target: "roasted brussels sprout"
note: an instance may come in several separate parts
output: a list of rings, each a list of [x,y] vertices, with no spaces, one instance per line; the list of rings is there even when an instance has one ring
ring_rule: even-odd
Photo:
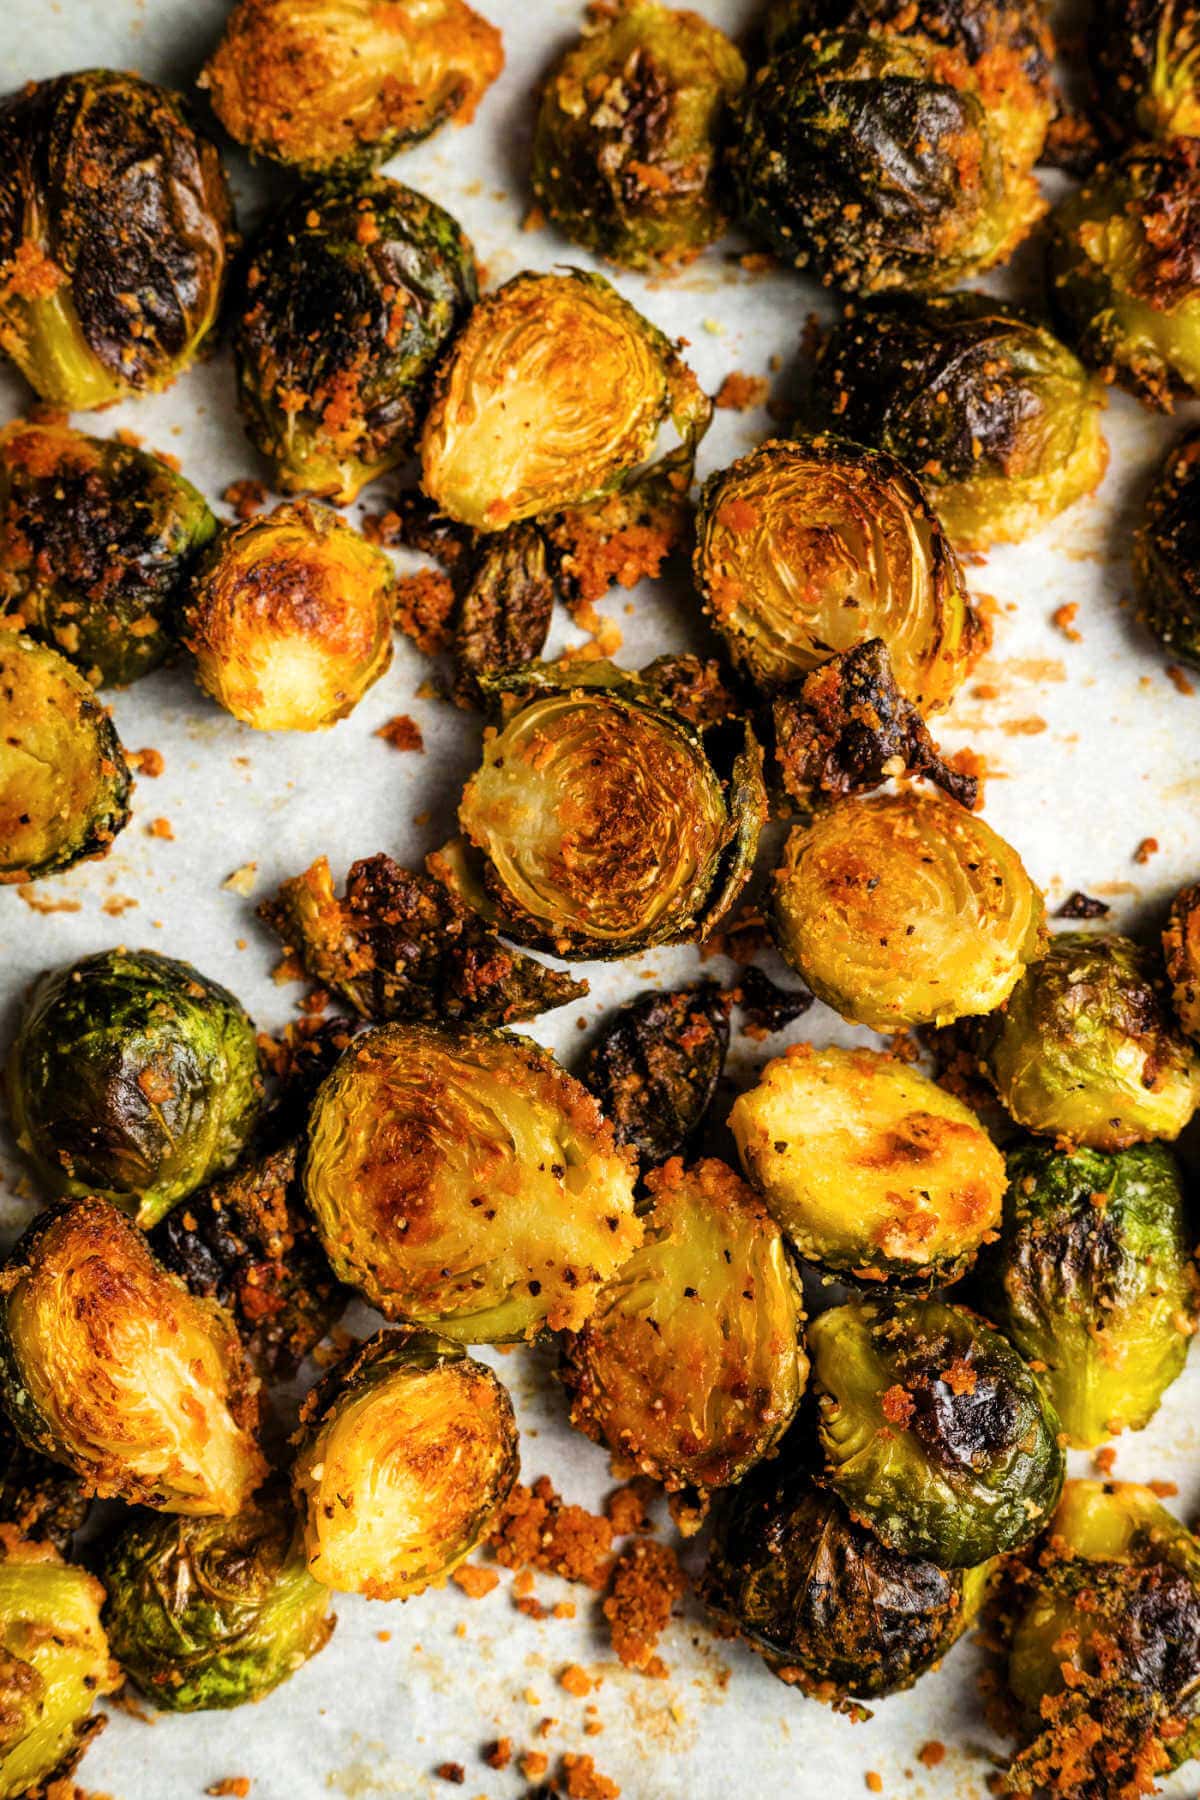
[[[253,1023],[232,993],[183,962],[153,952],[116,949],[91,956],[42,976],[32,991],[11,1050],[6,1073],[10,1113],[16,1136],[43,1186],[55,1195],[104,1195],[130,1211],[147,1230],[179,1199],[233,1161],[250,1134],[262,1096],[258,1046]]]
[[[620,1145],[629,1145],[649,1164],[662,1163],[679,1152],[698,1130],[716,1093],[729,1045],[729,996],[710,982],[672,992],[647,991],[616,1009],[588,1050],[580,1069],[580,1080],[596,1098]]]
[[[756,1084],[737,1098],[729,1120],[746,1173],[801,1256],[835,1275],[926,1288],[960,1277],[999,1222],[1005,1183],[1004,1161],[969,1108],[912,1067],[870,1049],[817,1048],[797,1043],[766,1067]]]
[[[998,542],[1017,542],[1098,486],[1109,455],[1100,424],[1103,388],[1051,331],[988,295],[965,293],[919,299],[894,295],[849,308],[823,346],[816,373],[815,406],[820,423],[891,454],[917,474],[949,537],[962,549],[983,550]]]
[[[770,440],[706,482],[698,509],[695,575],[708,610],[736,662],[758,683],[772,689],[803,676],[829,657],[874,637],[884,640],[900,690],[924,710],[947,704],[982,645],[982,627],[970,604],[956,558],[917,483],[893,458],[827,435],[795,441]]]
[[[105,1592],[93,1575],[62,1561],[51,1546],[28,1543],[9,1527],[0,1527],[0,1800],[23,1800],[48,1793],[46,1784],[74,1786],[66,1780],[89,1743],[103,1727],[103,1718],[91,1718],[93,1701],[120,1688],[122,1677],[110,1654],[100,1615]]]
[[[1165,138],[1200,135],[1200,11],[1192,0],[1100,0],[1087,40],[1101,108],[1112,134],[1124,139]]]
[[[1174,898],[1162,936],[1164,960],[1176,1016],[1185,1033],[1192,1039],[1200,1038],[1200,884],[1194,884],[1180,891]]]
[[[3,1314],[0,1320],[0,1391],[12,1421],[28,1444],[78,1472],[90,1493],[141,1503],[172,1514],[232,1516],[242,1508],[267,1471],[252,1432],[257,1418],[257,1393],[232,1322],[220,1307],[194,1297],[156,1261],[139,1229],[105,1199],[86,1199],[53,1209],[34,1221],[5,1264]]]
[[[144,1514],[133,1516],[106,1551],[102,1572],[108,1597],[104,1618],[112,1651],[125,1672],[159,1708],[180,1712],[233,1707],[263,1698],[325,1646],[333,1630],[329,1590],[308,1573],[296,1516],[286,1493],[270,1491],[230,1519],[184,1519]]]
[[[1200,289],[1195,272],[1200,236],[1200,138],[1181,137],[1160,144],[1132,148],[1111,165],[1101,166],[1056,209],[1052,221],[1049,256],[1051,296],[1064,331],[1085,362],[1156,409],[1172,410],[1174,393],[1200,393]]]
[[[749,725],[733,727],[731,746],[710,739],[660,703],[654,684],[601,662],[536,665],[515,680],[524,701],[485,742],[483,763],[465,786],[458,814],[465,842],[451,846],[437,867],[508,936],[565,957],[619,957],[654,944],[709,936],[739,896],[751,870],[766,809],[761,750]]]
[[[932,1299],[864,1299],[821,1313],[810,1327],[812,1372],[820,1409],[820,1439],[827,1460],[826,1480],[851,1511],[891,1548],[950,1567],[969,1567],[1028,1542],[1041,1529],[1059,1497],[1065,1467],[1057,1418],[1028,1367],[1006,1340],[966,1310]]]
[[[74,410],[96,408],[135,393],[164,388],[193,361],[218,314],[232,237],[232,209],[217,149],[193,129],[180,96],[127,73],[93,70],[27,85],[0,106],[0,345],[45,401]]]
[[[238,0],[200,79],[225,130],[251,152],[310,173],[382,162],[454,116],[466,123],[505,63],[500,32],[462,0],[419,0],[419,4],[389,5],[373,0]]]
[[[802,1297],[779,1231],[749,1188],[722,1162],[708,1158],[687,1169],[677,1157],[646,1177],[651,1200],[643,1243],[601,1291],[590,1319],[569,1346],[564,1373],[572,1398],[571,1423],[609,1446],[621,1461],[673,1489],[688,1487],[704,1492],[734,1484],[778,1443],[795,1412],[808,1374],[802,1343]]]
[[[1009,1184],[999,1242],[984,1251],[980,1265],[981,1303],[988,1315],[1038,1371],[1071,1445],[1089,1449],[1123,1429],[1142,1429],[1157,1409],[1164,1391],[1183,1369],[1197,1308],[1196,1278],[1185,1226],[1184,1196],[1175,1158],[1161,1145],[1134,1146],[1114,1153],[1083,1149],[1070,1152],[1030,1144],[1008,1154]]]
[[[781,951],[818,996],[850,1021],[884,1031],[987,1013],[1000,1006],[1044,947],[1044,903],[1017,854],[986,822],[941,794],[910,791],[844,800],[790,834],[775,878],[774,925]]]
[[[633,1171],[591,1096],[538,1045],[500,1033],[453,1034],[428,1027],[392,1025],[355,1038],[318,1094],[310,1122],[306,1194],[335,1271],[389,1317],[432,1326],[467,1343],[531,1337],[543,1327],[578,1329],[589,1316],[601,1285],[615,1273],[641,1239],[632,1204]]]
[[[477,297],[473,250],[452,215],[423,195],[381,176],[303,191],[270,220],[257,242],[245,278],[235,342],[239,396],[251,441],[272,463],[276,485],[286,492],[311,492],[348,505],[363,486],[402,461],[411,451],[436,360]]]
[[[1056,935],[1043,959],[1031,968],[1012,992],[1007,1007],[984,1028],[983,1061],[1002,1103],[1017,1122],[1032,1131],[1098,1149],[1114,1150],[1156,1138],[1175,1139],[1190,1119],[1200,1096],[1200,1062],[1173,1022],[1154,958],[1128,939],[1117,935],[1070,932]]]
[[[116,730],[88,684],[60,653],[11,631],[0,631],[0,885],[26,882],[65,870],[81,860],[104,856],[128,821],[131,780]]]
[[[466,559],[454,628],[455,700],[461,705],[476,706],[484,703],[487,682],[517,671],[542,655],[552,621],[557,583],[552,569],[547,534],[535,522],[523,521],[498,533],[475,535],[474,554]]]
[[[329,509],[302,502],[287,503],[223,532],[204,557],[185,610],[185,641],[194,654],[197,680],[232,716],[260,730],[318,730],[345,718],[391,662],[394,575],[388,558]]]
[[[466,1355],[460,1346],[430,1332],[402,1329],[381,1331],[357,1348],[307,1397],[292,1480],[305,1522],[305,1545],[309,1572],[327,1587],[383,1600],[406,1598],[440,1582],[486,1536],[518,1473],[518,1434],[509,1394],[490,1369]]]
[[[420,444],[424,492],[451,518],[481,531],[498,531],[515,522],[581,505],[618,489],[651,452],[661,424],[669,415],[682,440],[668,467],[686,492],[695,450],[711,419],[711,404],[667,338],[601,277],[572,269],[563,273],[521,273],[479,303],[441,368]]]
[[[11,1528],[30,1541],[51,1543],[63,1556],[68,1556],[92,1504],[76,1474],[30,1448],[18,1435],[4,1416],[0,1416],[0,1530]]]
[[[1134,537],[1132,559],[1138,617],[1173,656],[1200,667],[1200,430],[1192,430],[1172,446],[1147,497],[1142,523]]]
[[[654,0],[622,0],[614,11],[593,15],[579,40],[561,56],[542,87],[533,140],[532,183],[534,195],[552,221],[574,241],[622,266],[638,269],[693,256],[724,231],[726,220],[720,157],[730,104],[742,90],[746,75],[744,60],[729,39],[695,12],[671,9]]]

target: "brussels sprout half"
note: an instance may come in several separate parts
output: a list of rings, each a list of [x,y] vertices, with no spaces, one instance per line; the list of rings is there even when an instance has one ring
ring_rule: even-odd
[[[746,1174],[762,1194],[766,1207],[803,1258],[838,1276],[926,1289],[960,1277],[999,1222],[1006,1177],[1003,1159],[970,1109],[920,1073],[877,1051],[796,1044],[766,1067],[756,1084],[736,1099],[729,1121]]]
[[[899,688],[924,710],[947,704],[982,646],[982,628],[969,600],[956,559],[916,480],[893,457],[823,434],[796,442],[771,439],[704,483],[699,506],[694,570],[705,605],[736,662],[758,683],[771,690],[804,675],[828,658],[874,637],[884,640]]]
[[[1010,995],[1007,1007],[984,1027],[983,1062],[1003,1105],[1017,1122],[1032,1131],[1098,1149],[1114,1150],[1156,1138],[1175,1139],[1190,1119],[1200,1096],[1200,1060],[1179,1032],[1170,1013],[1155,958],[1130,940],[1116,934],[1057,934],[1044,957],[1027,972]]]
[[[1200,429],[1193,429],[1171,447],[1147,497],[1142,523],[1134,536],[1132,561],[1138,617],[1172,655],[1200,667]]]
[[[143,1234],[115,1206],[91,1198],[53,1209],[37,1218],[6,1261],[0,1337],[0,1390],[12,1421],[30,1446],[76,1470],[92,1495],[138,1502],[172,1514],[231,1516],[240,1510],[267,1472],[253,1434],[258,1412],[257,1392],[232,1322],[218,1305],[195,1298],[155,1260]]]
[[[486,1536],[518,1473],[518,1433],[508,1392],[488,1367],[468,1357],[460,1346],[426,1331],[383,1330],[351,1352],[306,1399],[293,1474],[294,1489],[305,1523],[305,1544],[309,1573],[327,1587],[376,1599],[404,1599],[440,1582]]]
[[[253,1023],[233,994],[186,963],[153,952],[116,949],[91,956],[42,976],[32,991],[10,1053],[6,1073],[10,1112],[18,1143],[49,1193],[70,1196],[102,1194],[132,1213],[147,1230],[181,1198],[233,1161],[249,1137],[262,1097],[258,1044]]]
[[[852,1022],[884,1031],[987,1013],[1003,1004],[1044,946],[1044,906],[1016,851],[979,817],[941,794],[909,791],[843,800],[790,834],[775,878],[774,929],[781,951],[819,997]]]
[[[575,1330],[584,1323],[602,1286],[641,1241],[632,1203],[633,1171],[591,1096],[543,1048],[504,1033],[453,1034],[428,1027],[391,1025],[355,1038],[319,1092],[310,1118],[306,1195],[335,1272],[389,1317],[431,1326],[462,1342],[504,1341],[534,1335],[544,1327]]]
[[[612,1125],[618,1145],[630,1145],[647,1164],[662,1163],[680,1151],[699,1129],[717,1090],[729,1046],[730,996],[715,984],[707,983],[670,992],[650,990],[614,1009],[586,1053],[578,1074]]]
[[[0,885],[26,882],[67,869],[83,859],[104,857],[129,818],[130,775],[114,725],[87,682],[60,653],[8,630],[0,631]]]
[[[840,1305],[818,1316],[809,1327],[812,1373],[820,1409],[820,1441],[826,1457],[826,1481],[856,1516],[891,1548],[950,1567],[969,1567],[1026,1543],[1038,1533],[1058,1499],[1065,1471],[1057,1417],[1027,1366],[1008,1342],[969,1312],[937,1300],[881,1299]]]
[[[102,1573],[108,1597],[104,1615],[111,1650],[125,1672],[160,1709],[182,1712],[233,1707],[265,1697],[326,1645],[334,1627],[329,1589],[309,1575],[295,1514],[287,1494],[271,1490],[231,1518],[207,1519],[136,1515],[123,1527],[105,1554]]]
[[[1185,1033],[1194,1040],[1200,1039],[1200,884],[1194,884],[1180,891],[1173,900],[1162,936],[1164,961],[1176,1016]]]
[[[1100,0],[1088,39],[1092,68],[1105,120],[1113,134],[1125,140],[1200,135],[1200,12],[1193,0]]]
[[[135,393],[165,388],[192,362],[217,318],[233,235],[232,209],[217,149],[193,129],[181,97],[129,73],[93,70],[28,84],[0,107],[0,345],[43,399],[71,410],[94,409]]]

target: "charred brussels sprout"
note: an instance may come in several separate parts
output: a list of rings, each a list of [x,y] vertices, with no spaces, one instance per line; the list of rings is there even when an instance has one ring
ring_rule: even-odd
[[[103,1718],[91,1719],[93,1701],[121,1687],[121,1673],[111,1658],[100,1615],[105,1592],[93,1575],[62,1561],[50,1546],[27,1543],[6,1527],[0,1527],[0,1800],[23,1800],[46,1793],[45,1783],[74,1788],[67,1779],[89,1743],[103,1727]]]
[[[1154,959],[1127,937],[1063,933],[1054,938],[1044,958],[1029,970],[1010,996],[1007,1008],[985,1027],[984,1061],[1001,1101],[1015,1120],[1030,1130],[1094,1148],[1114,1150],[1156,1138],[1175,1139],[1191,1117],[1200,1096],[1200,1064],[1173,1022]]]
[[[1023,1355],[1042,1369],[1042,1381],[1073,1447],[1090,1448],[1123,1429],[1142,1429],[1157,1409],[1163,1393],[1183,1369],[1196,1311],[1196,1283],[1185,1226],[1183,1191],[1176,1162],[1164,1147],[1149,1144],[1114,1152],[1026,1147],[1009,1154],[1009,1187],[999,1241],[981,1258],[982,1302],[989,1315]]]
[[[0,631],[0,886],[61,872],[83,859],[104,856],[128,821],[131,780],[116,730],[88,684],[59,653],[26,637]]]
[[[232,1322],[220,1307],[194,1297],[155,1260],[142,1233],[108,1202],[92,1198],[54,1209],[35,1220],[6,1263],[0,1339],[0,1386],[12,1421],[30,1446],[76,1470],[91,1493],[191,1516],[233,1516],[260,1483],[267,1471],[252,1432],[257,1419],[257,1393]]]
[[[968,1311],[933,1299],[861,1300],[823,1312],[810,1327],[812,1370],[820,1407],[820,1439],[827,1460],[826,1480],[844,1503],[890,1547],[950,1567],[973,1566],[1033,1539],[1058,1500],[1065,1467],[1058,1422],[1036,1379],[1010,1344]]]
[[[139,392],[164,388],[192,362],[217,318],[232,236],[231,206],[217,149],[193,130],[180,97],[128,73],[94,70],[29,84],[0,107],[0,344],[43,399],[71,410],[91,409]]]
[[[276,485],[286,492],[311,492],[348,505],[364,485],[399,464],[411,451],[436,360],[477,296],[472,249],[452,216],[423,195],[392,180],[377,177],[304,191],[270,221],[257,242],[248,268],[235,336],[239,395],[249,437],[273,465]]]
[[[198,682],[228,713],[256,729],[310,731],[326,728],[346,716],[389,666],[392,655],[393,572],[388,558],[328,509],[296,501],[224,531],[204,557],[185,611],[185,641],[194,654]]]
[[[1138,617],[1171,654],[1200,667],[1200,431],[1192,430],[1176,443],[1167,455],[1148,496],[1141,526],[1134,537],[1132,558]]]
[[[672,1489],[710,1490],[731,1485],[776,1445],[792,1419],[804,1387],[808,1364],[800,1342],[803,1319],[801,1296],[781,1235],[755,1196],[724,1163],[709,1158],[688,1169],[676,1158],[646,1177],[651,1200],[642,1245],[601,1290],[593,1314],[569,1348],[565,1370],[573,1425],[609,1445],[618,1458]]]
[[[707,608],[735,660],[757,683],[772,689],[803,676],[828,658],[874,637],[884,640],[899,688],[923,709],[947,704],[981,646],[981,627],[969,601],[956,558],[915,479],[891,457],[833,437],[819,436],[796,442],[770,440],[706,482],[698,509],[695,575]]]
[[[755,1086],[739,1095],[729,1119],[743,1165],[771,1213],[803,1257],[838,1276],[927,1287],[957,1279],[998,1224],[1005,1183],[1004,1161],[968,1107],[917,1071],[875,1051],[798,1044],[767,1066]]]
[[[44,1186],[54,1195],[107,1195],[148,1229],[184,1195],[233,1161],[250,1134],[262,1097],[254,1024],[232,994],[185,963],[152,952],[116,950],[96,954],[43,976],[33,989],[10,1054],[7,1072],[9,1108],[17,1139]]]
[[[441,368],[420,444],[424,492],[451,518],[481,531],[498,531],[515,522],[581,505],[616,490],[650,454],[662,423],[669,415],[682,440],[670,468],[686,491],[695,448],[711,419],[711,404],[669,341],[602,277],[574,270],[563,273],[521,273],[480,302]]]
[[[462,0],[419,0],[417,5],[381,5],[375,0],[238,0],[200,79],[225,130],[253,153],[310,173],[380,163],[455,116],[465,123],[505,64],[500,32]]]
[[[815,400],[822,423],[891,454],[917,473],[948,534],[959,548],[977,550],[1022,539],[1096,487],[1105,472],[1108,453],[1100,425],[1101,385],[1051,332],[1005,304],[980,294],[956,294],[916,300],[901,295],[864,303],[849,310],[827,339],[818,365]]]
[[[729,997],[713,983],[670,992],[648,991],[618,1008],[589,1048],[579,1076],[596,1098],[620,1145],[630,1145],[647,1163],[660,1163],[680,1151],[700,1126],[716,1092],[729,1046]]]
[[[36,1542],[49,1542],[64,1556],[68,1555],[92,1504],[76,1474],[30,1448],[17,1434],[6,1418],[0,1415],[0,1531],[9,1526],[23,1538]]]
[[[532,187],[547,216],[576,242],[622,266],[636,269],[690,257],[721,235],[726,223],[719,158],[730,104],[741,90],[747,73],[741,55],[725,35],[694,12],[669,9],[654,0],[623,0],[615,12],[596,17],[554,67],[543,87],[534,131]]]
[[[1049,259],[1052,298],[1065,333],[1085,362],[1150,405],[1170,412],[1174,393],[1200,393],[1200,138],[1173,138],[1164,144],[1133,148],[1112,164],[1100,167],[1056,209],[1052,222]]]
[[[271,1492],[228,1519],[183,1519],[140,1514],[129,1521],[106,1553],[102,1574],[108,1596],[104,1617],[112,1652],[128,1676],[159,1708],[180,1712],[233,1707],[265,1697],[326,1645],[333,1629],[329,1591],[308,1573],[295,1515],[286,1495]]]
[[[1109,129],[1122,139],[1163,138],[1200,135],[1200,11],[1192,0],[1101,0],[1088,41],[1099,98]]]
[[[304,1408],[293,1482],[304,1519],[308,1570],[324,1586],[382,1600],[407,1598],[442,1580],[486,1536],[518,1473],[518,1435],[509,1394],[490,1369],[467,1356],[460,1346],[428,1332],[399,1329],[381,1332],[355,1349],[309,1396]]]
[[[1180,891],[1173,900],[1162,938],[1164,960],[1176,1016],[1185,1033],[1192,1039],[1200,1038],[1200,884],[1195,884]]]
[[[306,1195],[335,1271],[388,1316],[426,1325],[468,1343],[531,1337],[543,1327],[578,1329],[591,1312],[597,1293],[641,1240],[632,1205],[633,1171],[591,1096],[538,1045],[503,1034],[454,1035],[426,1027],[396,1025],[371,1031],[353,1041],[319,1092],[310,1119]]]
[[[850,1021],[884,1031],[987,1013],[1000,1006],[1044,947],[1044,903],[1015,850],[980,818],[942,795],[912,790],[863,799],[847,798],[790,834],[775,880],[774,925],[780,949],[817,995]]]

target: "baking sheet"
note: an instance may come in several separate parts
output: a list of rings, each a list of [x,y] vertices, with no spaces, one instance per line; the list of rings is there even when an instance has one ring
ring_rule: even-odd
[[[489,1597],[472,1603],[453,1586],[402,1605],[338,1599],[339,1627],[328,1649],[260,1707],[143,1724],[117,1712],[81,1770],[85,1785],[124,1800],[181,1800],[230,1775],[252,1778],[252,1800],[449,1795],[432,1771],[447,1759],[465,1765],[464,1795],[502,1800],[525,1789],[517,1771],[491,1772],[479,1750],[498,1735],[549,1753],[587,1751],[629,1800],[858,1799],[872,1770],[886,1793],[918,1800],[983,1795],[991,1741],[975,1700],[976,1650],[966,1643],[911,1693],[879,1704],[873,1722],[856,1727],[777,1683],[750,1653],[712,1637],[692,1603],[661,1645],[671,1677],[655,1682],[614,1663],[588,1591],[539,1576],[539,1597],[576,1601],[577,1618],[535,1623],[515,1611],[508,1575]],[[325,852],[339,877],[353,858],[382,849],[414,865],[450,833],[460,784],[477,759],[478,723],[415,694],[430,665],[402,639],[392,669],[346,722],[318,737],[253,733],[199,694],[185,669],[157,673],[112,701],[124,744],[161,750],[162,778],[139,781],[133,820],[108,859],[29,889],[0,889],[0,1031],[7,1040],[27,981],[42,969],[120,942],[180,955],[232,986],[268,1030],[291,1018],[300,991],[271,981],[278,950],[254,916],[254,900]],[[1109,900],[1118,929],[1153,924],[1176,886],[1200,873],[1200,697],[1179,692],[1126,608],[1128,535],[1151,466],[1183,423],[1154,419],[1117,394],[1107,416],[1113,458],[1102,489],[1028,544],[995,552],[968,572],[973,588],[995,598],[995,648],[937,731],[948,746],[972,743],[988,759],[987,819],[1016,844],[1054,907],[1075,886]],[[547,58],[577,27],[577,0],[480,0],[505,33],[508,67],[468,130],[449,129],[388,166],[450,208],[473,236],[488,282],[585,256],[545,229],[521,233],[531,86]],[[669,282],[623,275],[618,285],[653,320],[690,340],[689,357],[711,392],[730,371],[764,374],[786,395],[808,313],[829,310],[818,290],[788,274],[749,275],[727,243]],[[5,86],[89,65],[127,66],[182,87],[190,83],[222,23],[221,0],[8,0],[0,60]],[[215,505],[231,480],[264,475],[236,420],[229,358],[222,352],[163,395],[78,421],[92,431],[135,430],[149,446],[175,454]],[[524,1478],[548,1472],[568,1498],[595,1506],[611,1486],[604,1453],[569,1430],[547,1353],[521,1349],[503,1357],[485,1350],[512,1388],[522,1420]],[[1200,1503],[1198,1352],[1147,1432],[1118,1441],[1118,1475],[1176,1480],[1183,1517]],[[568,1058],[602,1010],[646,986],[694,977],[700,965],[690,948],[586,968],[592,995],[533,1029]],[[626,665],[703,642],[696,601],[682,582],[609,597]],[[720,412],[701,453],[701,474],[727,463],[770,431],[767,414]],[[244,225],[282,185],[231,154],[229,164]],[[373,733],[400,711],[421,723],[425,755],[399,754]],[[817,1006],[793,1030],[815,1040],[869,1041]],[[10,1147],[0,1144],[9,1227],[31,1216]],[[699,0],[711,21],[736,32],[755,14],[754,0]],[[1037,290],[1037,257],[1026,252],[996,285],[1022,295]],[[588,1702],[567,1695],[556,1675],[577,1661],[600,1683]],[[736,1046],[731,1071],[746,1077],[787,1039]],[[14,376],[0,375],[0,417],[15,415],[29,398]],[[1050,622],[1062,604],[1077,603],[1080,643],[1069,642]],[[249,897],[222,885],[245,864],[257,865]],[[930,1738],[949,1746],[935,1771],[915,1761]],[[1194,1766],[1167,1784],[1172,1796],[1196,1791]],[[155,818],[170,820],[174,842],[147,834]],[[1144,866],[1132,859],[1147,836],[1160,846]],[[365,496],[365,510],[383,510],[386,482]],[[605,1729],[584,1737],[589,1703]],[[560,618],[554,644],[580,636]]]

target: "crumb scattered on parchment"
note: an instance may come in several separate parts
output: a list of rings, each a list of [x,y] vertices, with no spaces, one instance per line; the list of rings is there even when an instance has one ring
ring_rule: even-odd
[[[164,759],[160,751],[150,746],[134,751],[126,751],[126,760],[130,767],[139,774],[150,779],[155,779],[161,776],[165,767]]]
[[[621,1792],[619,1785],[596,1770],[593,1759],[589,1756],[566,1753],[562,1758],[560,1779],[564,1782],[567,1800],[618,1800]]]
[[[253,892],[257,882],[258,866],[257,861],[250,861],[236,868],[221,885],[224,890],[230,891],[242,897],[249,897]]]
[[[465,1769],[462,1764],[451,1762],[443,1762],[437,1766],[434,1772],[439,1779],[453,1785],[465,1785],[466,1775]]]
[[[155,838],[171,841],[175,841],[175,833],[170,821],[165,817],[158,817],[150,821],[146,828],[147,834]]]
[[[527,1750],[519,1758],[518,1767],[523,1778],[531,1781],[540,1779],[549,1769],[549,1758],[546,1753],[535,1750]]]
[[[604,1500],[604,1513],[612,1525],[615,1535],[622,1537],[650,1529],[651,1525],[646,1505],[655,1485],[642,1478],[636,1479],[615,1489]],[[580,1022],[586,1028],[587,1020]]]
[[[568,1693],[577,1698],[586,1698],[593,1691],[593,1683],[586,1671],[580,1665],[572,1663],[565,1666],[560,1672],[558,1678],[559,1685]]]
[[[82,903],[76,900],[40,895],[31,887],[20,885],[15,889],[22,901],[32,910],[40,914],[73,913],[82,911]]]
[[[492,1592],[499,1584],[500,1578],[495,1570],[468,1563],[461,1565],[452,1572],[451,1579],[469,1599],[479,1599]]]
[[[250,519],[263,510],[267,499],[267,491],[263,483],[245,477],[230,483],[224,491],[222,498],[233,510],[237,518],[242,521]]]
[[[602,1605],[608,1623],[614,1651],[625,1666],[657,1673],[655,1649],[676,1602],[685,1593],[687,1582],[673,1549],[642,1537],[628,1544],[617,1559],[609,1592]]]
[[[546,1475],[539,1477],[530,1488],[518,1482],[507,1500],[489,1541],[499,1562],[510,1569],[540,1568],[599,1590],[606,1585],[612,1566],[613,1527],[609,1519],[591,1514],[584,1507],[564,1502]]]
[[[231,1800],[245,1800],[252,1790],[252,1780],[245,1776],[231,1776],[218,1781],[207,1787],[205,1791],[206,1795],[216,1797],[231,1797]]]
[[[1158,1499],[1169,1499],[1177,1496],[1179,1491],[1178,1485],[1172,1481],[1160,1479],[1152,1479],[1147,1481],[1145,1485]]]
[[[1093,1457],[1093,1466],[1097,1474],[1106,1479],[1110,1476],[1115,1466],[1117,1458],[1117,1451],[1115,1446],[1107,1445],[1098,1450]]]
[[[1076,627],[1075,622],[1079,612],[1079,603],[1069,603],[1059,606],[1051,615],[1051,623],[1069,642],[1082,642],[1082,634]]]
[[[492,1769],[504,1771],[512,1761],[513,1752],[511,1739],[503,1736],[486,1746],[483,1753],[483,1761]]]
[[[865,1784],[869,1791],[875,1794],[881,1794],[883,1790],[883,1782],[882,1777],[877,1771],[871,1770],[866,1772],[864,1778]]]
[[[941,1741],[934,1739],[926,1742],[917,1753],[917,1760],[926,1768],[933,1769],[942,1763],[946,1755],[946,1747]]]
[[[1158,853],[1160,846],[1156,837],[1149,836],[1142,839],[1134,852],[1133,861],[1139,865],[1146,865],[1154,855]]]
[[[385,722],[374,734],[388,743],[398,751],[423,753],[425,746],[420,726],[409,714],[397,715]]]
[[[102,903],[101,910],[107,917],[120,917],[127,911],[137,908],[139,903],[135,897],[114,894],[110,896]]]
[[[752,375],[739,371],[733,371],[725,377],[714,398],[716,408],[742,413],[765,405],[770,391],[769,383],[765,377]]]
[[[1193,696],[1196,691],[1195,683],[1184,670],[1175,664],[1167,664],[1165,671],[1167,676],[1179,693],[1185,696]]]
[[[449,577],[440,571],[426,569],[399,579],[396,586],[394,615],[396,624],[423,654],[432,655],[447,650],[452,640],[450,620],[455,604],[455,592]]]

